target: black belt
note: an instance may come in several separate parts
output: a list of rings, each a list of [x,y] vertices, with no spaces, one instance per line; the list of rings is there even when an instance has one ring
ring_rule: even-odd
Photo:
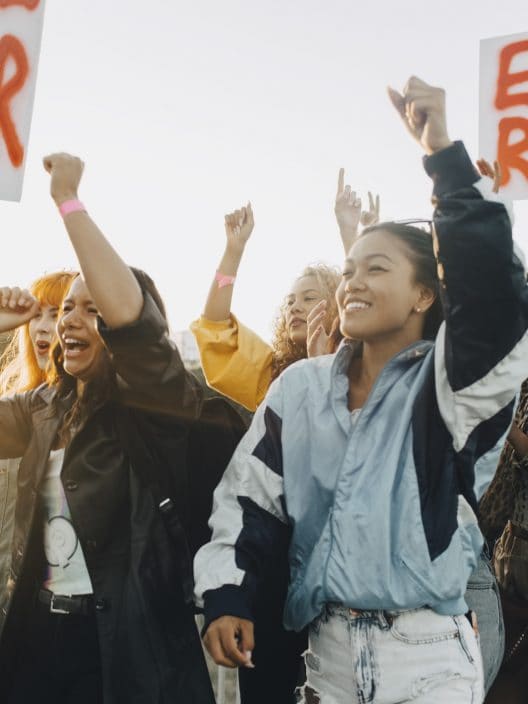
[[[94,600],[93,595],[75,595],[71,596],[57,595],[48,590],[41,588],[38,593],[38,601],[48,607],[50,613],[74,615],[88,615],[94,613]]]

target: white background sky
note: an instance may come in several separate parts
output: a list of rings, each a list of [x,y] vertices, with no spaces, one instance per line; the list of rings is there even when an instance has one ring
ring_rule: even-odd
[[[383,219],[430,215],[430,184],[421,167],[421,151],[405,131],[385,94],[387,83],[401,89],[411,73],[447,89],[450,137],[463,138],[472,155],[478,157],[478,55],[480,38],[528,30],[527,0],[439,2],[408,0],[374,2],[294,0],[47,0],[42,47],[23,198],[20,204],[0,203],[1,253],[0,276],[2,285],[26,284],[45,271],[75,266],[75,258],[48,192],[48,180],[39,158],[52,150],[71,151],[87,161],[80,196],[98,224],[129,263],[142,267],[153,276],[166,300],[173,331],[183,329],[201,312],[210,282],[224,247],[223,215],[251,199],[257,223],[239,273],[232,310],[268,340],[273,315],[296,274],[308,263],[319,259],[340,265],[343,257],[333,212],[338,167],[346,166],[348,181],[364,194],[370,189],[381,194]],[[516,204],[516,237],[528,251],[528,203]]]

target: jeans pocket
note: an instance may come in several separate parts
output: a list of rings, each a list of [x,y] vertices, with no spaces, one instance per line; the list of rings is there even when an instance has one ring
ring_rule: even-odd
[[[458,637],[458,629],[457,625],[452,617],[440,615],[430,609],[419,609],[412,611],[404,612],[395,617],[390,630],[393,637],[402,642],[413,645],[421,645],[450,640]]]
[[[477,637],[473,630],[473,629],[466,616],[454,616],[454,621],[457,626],[458,632],[458,639],[462,649],[471,665],[476,665],[476,653],[479,652],[479,646]],[[476,648],[471,644],[470,639],[474,639],[474,644]]]

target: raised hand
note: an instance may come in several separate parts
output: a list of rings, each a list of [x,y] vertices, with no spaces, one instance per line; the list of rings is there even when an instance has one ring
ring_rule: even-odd
[[[225,228],[227,240],[227,247],[233,251],[242,252],[254,228],[254,218],[251,205],[248,201],[248,205],[225,216]]]
[[[26,289],[4,287],[0,289],[0,332],[5,332],[16,328],[28,322],[38,314],[40,309],[40,304]]]
[[[374,225],[379,222],[380,208],[380,200],[379,195],[376,194],[375,201],[372,194],[368,191],[369,205],[369,211],[362,211],[360,221],[364,227],[368,227]]]
[[[62,202],[77,198],[78,189],[84,168],[84,162],[77,157],[64,153],[58,153],[47,156],[43,160],[44,169],[51,175],[50,189],[51,195],[57,205],[61,205]]]
[[[452,144],[447,132],[445,104],[445,93],[443,89],[431,86],[413,75],[408,81],[402,94],[392,88],[388,88],[389,98],[398,112],[411,135],[421,144],[427,154],[431,154],[447,147]]]
[[[307,317],[307,357],[314,357],[327,354],[329,338],[324,327],[324,323],[327,312],[327,302],[323,299],[310,311]]]
[[[497,194],[499,191],[502,178],[502,171],[499,163],[496,159],[492,165],[482,158],[476,162],[480,175],[489,177],[493,182],[492,191]]]
[[[343,231],[349,231],[355,234],[359,225],[361,217],[361,209],[362,203],[356,192],[352,190],[350,185],[344,183],[344,176],[345,172],[344,168],[340,168],[338,178],[338,186],[337,190],[334,210],[339,229],[343,234]]]

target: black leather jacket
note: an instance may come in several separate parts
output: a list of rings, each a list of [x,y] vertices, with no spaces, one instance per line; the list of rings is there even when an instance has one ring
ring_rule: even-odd
[[[163,444],[165,436],[171,442],[173,466],[175,472],[189,473],[189,430],[200,417],[204,395],[195,377],[184,369],[179,353],[167,334],[166,324],[151,298],[147,294],[140,320],[123,328],[110,330],[100,323],[100,332],[110,352],[118,378],[118,396],[97,409],[66,447],[61,479],[76,532],[83,549],[94,592],[101,653],[105,704],[139,704],[169,702],[196,704],[215,703],[191,607],[184,602],[178,571],[178,561],[150,492],[131,467],[115,420],[120,411],[135,415],[141,427],[153,429],[148,442]],[[58,400],[55,388],[44,386],[34,391],[0,400],[0,457],[23,457],[19,471],[11,569],[6,585],[0,585],[1,612],[0,617],[0,688],[8,683],[12,657],[24,641],[24,614],[42,579],[44,556],[38,492],[46,469],[49,452],[69,402]]]

